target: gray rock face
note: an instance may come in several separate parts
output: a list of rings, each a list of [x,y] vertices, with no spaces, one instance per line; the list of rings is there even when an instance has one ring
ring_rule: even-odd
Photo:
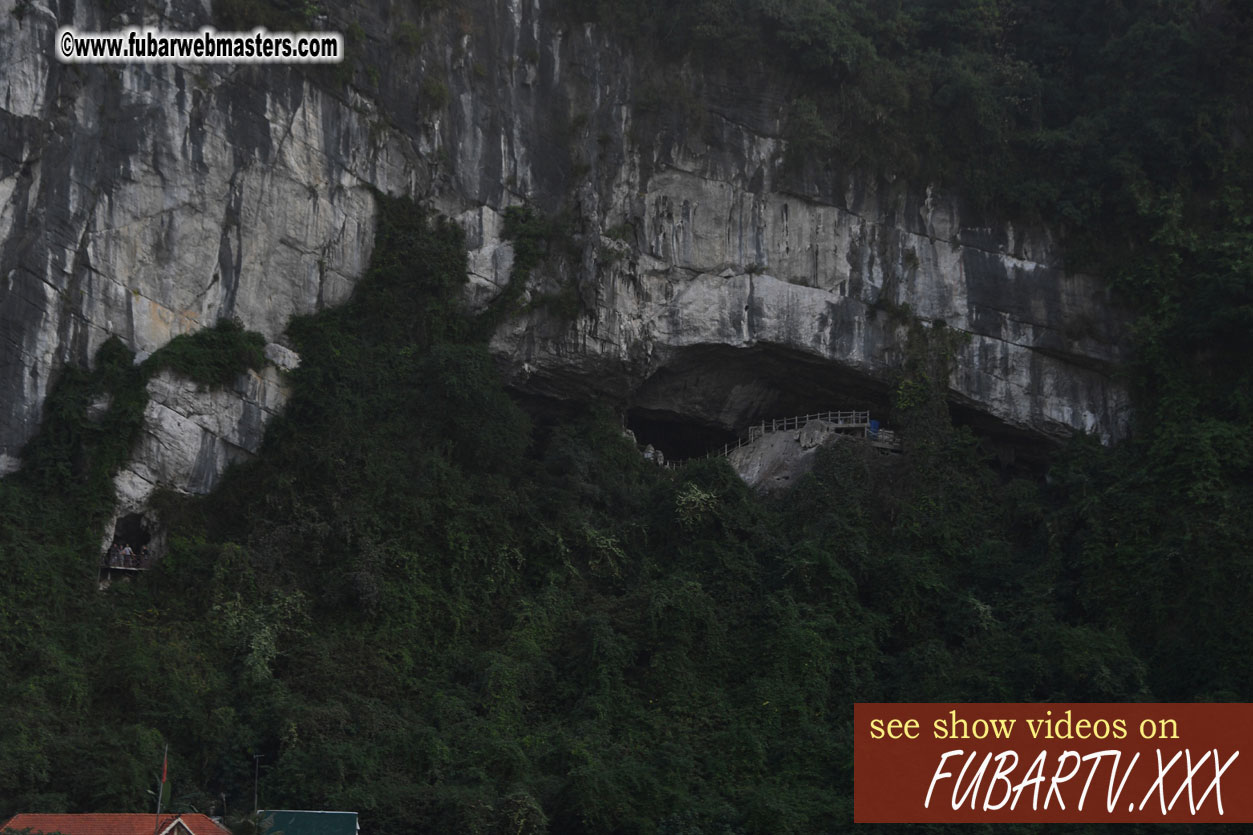
[[[812,470],[815,464],[819,448],[828,443],[859,443],[859,439],[840,433],[833,425],[814,419],[798,429],[764,433],[751,442],[738,447],[727,454],[728,462],[741,478],[751,487],[767,492],[787,489],[796,485],[804,475]]]
[[[151,551],[158,556],[165,550],[165,529],[145,512],[153,493],[160,487],[193,494],[205,494],[213,489],[226,467],[249,459],[261,448],[266,423],[280,412],[289,395],[282,371],[294,368],[298,359],[291,351],[273,344],[266,349],[273,364],[260,371],[240,375],[230,387],[209,389],[165,370],[157,374],[147,384],[149,400],[145,410],[143,428],[130,462],[117,473],[113,481],[117,500],[112,517],[102,533],[101,550],[109,548],[118,520],[134,513],[144,517],[144,528],[152,535]]]
[[[280,411],[287,399],[288,391],[279,369],[270,365],[262,371],[242,374],[229,389],[209,389],[164,370],[148,382],[149,401],[145,411],[143,432],[131,462],[116,475],[114,482],[119,501],[119,515],[143,509],[156,488],[163,486],[198,494],[210,492],[227,466],[247,459],[258,451],[263,440],[265,424]]]
[[[596,264],[577,276],[587,304],[575,322],[557,322],[541,309],[510,322],[493,342],[518,387],[569,397],[595,386],[639,408],[669,412],[731,429],[772,415],[884,403],[888,385],[903,362],[909,320],[943,324],[965,335],[949,384],[951,397],[1010,428],[1058,438],[1079,429],[1110,440],[1126,430],[1128,395],[1109,373],[1125,357],[1119,320],[1100,285],[1090,277],[1064,273],[1056,245],[1042,233],[962,228],[958,203],[927,194],[916,200],[901,188],[844,208],[778,191],[750,192],[751,168],[714,181],[697,158],[630,187],[642,195],[628,221],[640,246],[622,248],[601,236],[594,244]]]
[[[411,142],[394,133],[372,134],[369,103],[359,97],[335,98],[286,68],[154,65],[95,67],[62,65],[52,55],[56,26],[69,23],[88,31],[119,28],[125,21],[90,3],[24,4],[18,15],[13,0],[0,0],[0,201],[0,473],[16,467],[16,454],[38,426],[42,403],[61,365],[87,363],[108,335],[118,335],[143,358],[173,337],[230,316],[274,339],[291,316],[344,300],[367,264],[373,240],[373,199],[368,186],[398,191],[415,191],[421,167]],[[170,29],[193,29],[206,22],[200,4],[172,3],[150,24]]]
[[[954,401],[1038,437],[1082,430],[1117,438],[1127,419],[1127,393],[1108,373],[1124,357],[1121,321],[1094,280],[1062,271],[1059,246],[1045,231],[973,225],[951,195],[829,174],[789,174],[782,165],[786,86],[779,80],[668,75],[638,64],[593,26],[562,21],[534,0],[479,1],[405,21],[415,11],[371,1],[336,11],[326,28],[355,32],[350,85],[329,70],[252,65],[67,66],[55,62],[50,44],[57,25],[104,31],[138,23],[191,31],[207,23],[207,3],[169,0],[154,11],[81,0],[0,0],[0,474],[15,468],[19,449],[36,430],[49,386],[65,363],[87,363],[106,337],[116,333],[143,357],[175,336],[232,316],[274,341],[290,317],[345,300],[369,260],[374,227],[371,188],[418,197],[462,222],[470,251],[467,303],[482,307],[507,283],[514,253],[502,236],[502,211],[523,202],[570,217],[575,247],[533,274],[523,301],[537,302],[504,323],[492,343],[509,381],[521,391],[557,397],[599,397],[728,427],[759,417],[881,402],[904,350],[904,312],[970,333],[949,384]],[[247,451],[238,422],[251,401],[260,421],[281,406],[282,388],[214,393],[200,402],[169,380],[154,396],[146,438],[119,484],[125,497],[139,496],[126,479],[200,491],[222,464]],[[573,322],[540,301],[573,290],[582,310]],[[422,24],[420,45],[400,37],[404,23]]]

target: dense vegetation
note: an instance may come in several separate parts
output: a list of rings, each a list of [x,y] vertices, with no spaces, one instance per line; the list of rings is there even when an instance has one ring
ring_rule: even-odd
[[[1128,371],[1137,392],[1136,437],[1108,455],[1077,445],[1053,467],[1053,492],[1067,495],[1064,512],[1046,525],[1067,560],[1058,591],[1076,617],[1135,636],[1157,694],[1230,698],[1249,692],[1249,624],[1245,585],[1229,579],[1248,576],[1253,533],[1249,524],[1253,432],[1253,151],[1248,140],[1253,130],[1253,5],[1246,0],[789,0],[703,0],[677,7],[659,0],[565,0],[567,12],[600,21],[636,43],[705,68],[784,73],[792,96],[785,128],[798,178],[865,170],[953,189],[990,217],[1045,221],[1066,240],[1070,266],[1107,276],[1119,302],[1135,311],[1138,360]],[[1189,623],[1197,610],[1210,613],[1204,624]]]
[[[583,11],[697,56],[717,42],[784,53],[806,85],[799,109],[816,159],[827,145],[864,150],[866,164],[943,177],[991,205],[1062,222],[1082,252],[1137,304],[1139,424],[1134,439],[1110,451],[1081,438],[1053,461],[1048,482],[1003,478],[982,460],[970,436],[952,428],[943,402],[944,336],[919,337],[900,382],[895,420],[910,444],[904,456],[886,460],[849,445],[827,450],[811,480],[786,502],[756,499],[720,461],[698,462],[671,474],[644,463],[611,416],[595,408],[562,423],[535,423],[504,393],[482,342],[483,327],[454,303],[466,272],[460,231],[406,203],[382,198],[375,259],[349,305],[290,325],[301,360],[287,414],[271,426],[262,455],[206,500],[162,499],[170,552],[141,582],[94,590],[110,478],[139,431],[145,376],[164,364],[217,385],[260,358],[257,339],[228,326],[134,367],[121,344],[105,343],[92,372],[65,371],[20,475],[0,481],[0,558],[11,573],[0,594],[0,811],[147,809],[162,742],[170,743],[172,808],[240,812],[251,804],[253,754],[262,754],[262,805],[357,809],[372,833],[600,831],[683,833],[835,831],[851,822],[851,703],[856,700],[1244,700],[1253,689],[1253,630],[1247,586],[1253,555],[1253,195],[1243,134],[1250,83],[1247,4],[1022,2],[907,3],[707,0],[663,19],[661,5],[642,0]],[[530,260],[547,247],[543,224],[519,214],[510,221]]]

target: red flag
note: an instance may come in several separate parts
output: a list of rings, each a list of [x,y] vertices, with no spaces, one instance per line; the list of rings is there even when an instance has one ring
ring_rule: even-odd
[[[166,783],[168,764],[168,752],[163,759],[162,784]]]

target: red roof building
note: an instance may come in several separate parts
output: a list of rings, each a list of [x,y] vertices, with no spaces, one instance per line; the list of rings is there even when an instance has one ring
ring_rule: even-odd
[[[22,813],[14,816],[0,828],[0,834],[28,830],[33,833],[62,833],[66,835],[153,835],[155,826],[157,835],[229,835],[229,831],[203,814],[162,814],[159,824],[154,814],[34,814]]]

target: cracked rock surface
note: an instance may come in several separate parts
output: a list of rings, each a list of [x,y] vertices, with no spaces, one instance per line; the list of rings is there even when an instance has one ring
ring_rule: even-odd
[[[732,429],[759,418],[882,402],[904,359],[909,322],[918,318],[926,328],[941,323],[962,335],[949,384],[950,397],[1015,432],[1060,438],[1080,429],[1111,441],[1126,431],[1129,397],[1113,372],[1126,357],[1123,321],[1097,280],[1061,270],[1059,248],[1043,231],[962,227],[959,202],[897,188],[853,197],[851,208],[770,188],[768,174],[756,194],[751,185],[762,173],[750,155],[720,181],[709,178],[703,157],[685,158],[648,180],[631,181],[624,190],[641,195],[623,217],[638,246],[623,249],[613,240],[597,239],[592,267],[576,273],[585,306],[573,322],[557,321],[542,308],[516,318],[498,333],[493,345],[518,387],[557,396],[587,396],[592,390],[656,412],[668,412]],[[756,351],[792,357],[790,370],[745,362]],[[814,395],[807,403],[802,392],[808,384]]]
[[[152,377],[147,386],[149,401],[145,410],[143,431],[132,460],[115,478],[120,514],[144,508],[157,486],[173,486],[196,495],[210,492],[227,466],[245,460],[260,449],[266,424],[283,406],[289,394],[280,370],[270,365],[261,371],[241,374],[231,387],[209,389],[165,370]]]
[[[360,38],[347,73],[277,65],[60,65],[49,44],[58,26],[72,24],[85,32],[148,25],[194,31],[208,22],[207,3],[173,0],[142,8],[93,0],[0,0],[0,474],[17,467],[17,453],[37,429],[46,395],[65,364],[86,364],[108,335],[118,335],[143,359],[174,336],[235,317],[273,343],[293,315],[309,313],[344,301],[368,264],[375,230],[372,189],[412,196],[457,219],[466,233],[470,279],[467,303],[482,307],[504,288],[514,264],[502,214],[509,205],[532,204],[541,215],[563,216],[572,246],[531,275],[521,308],[502,323],[491,345],[509,382],[521,392],[568,399],[598,396],[629,406],[731,428],[776,410],[787,414],[853,406],[852,400],[882,399],[902,361],[907,320],[939,321],[970,336],[959,351],[949,393],[955,403],[1030,437],[1061,437],[1080,429],[1110,440],[1126,431],[1129,396],[1113,370],[1126,359],[1124,320],[1092,277],[1066,273],[1061,248],[1045,229],[1020,229],[965,213],[959,198],[920,186],[836,173],[830,161],[809,161],[799,172],[784,165],[787,92],[783,79],[698,76],[640,65],[594,26],[569,23],[550,13],[545,0],[471,0],[466,7],[416,17],[417,11],[371,0],[329,12],[352,16]],[[143,441],[119,481],[126,501],[140,502],[144,483],[192,491],[211,487],[222,466],[248,453],[267,416],[281,408],[283,386],[193,394],[167,379],[154,390]],[[401,46],[395,34],[404,22],[420,24],[422,44]],[[577,316],[544,300],[565,293],[577,297]],[[646,109],[636,106],[648,90],[673,90]],[[319,21],[319,26],[347,31],[349,18]]]

